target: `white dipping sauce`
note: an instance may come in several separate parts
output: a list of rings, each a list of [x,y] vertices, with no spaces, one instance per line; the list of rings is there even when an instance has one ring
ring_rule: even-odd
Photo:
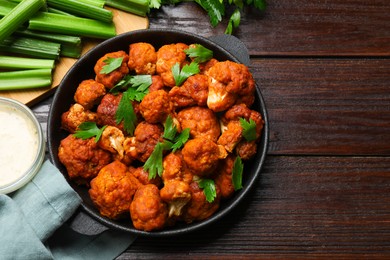
[[[22,177],[33,164],[37,155],[39,138],[37,130],[32,121],[28,116],[15,108],[0,105],[0,187],[10,184]]]

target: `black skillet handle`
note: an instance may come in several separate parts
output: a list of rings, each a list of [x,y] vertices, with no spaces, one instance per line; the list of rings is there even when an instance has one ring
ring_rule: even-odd
[[[209,37],[208,39],[216,43],[229,52],[234,56],[243,64],[247,66],[251,65],[250,64],[250,59],[249,52],[247,48],[243,42],[236,37],[231,35],[223,34],[225,35],[218,35]]]

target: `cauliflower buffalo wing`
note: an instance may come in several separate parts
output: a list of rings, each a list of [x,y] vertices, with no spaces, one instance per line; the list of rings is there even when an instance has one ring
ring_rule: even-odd
[[[233,105],[244,100],[246,101],[248,106],[252,105],[254,101],[255,83],[251,73],[250,73],[248,68],[244,65],[230,61],[224,61],[214,64],[205,74],[209,76],[209,92],[207,102],[209,108],[216,112],[220,112],[228,109]],[[244,98],[249,97],[251,98]]]
[[[182,150],[183,158],[190,171],[195,175],[202,177],[206,177],[211,175],[217,167],[220,160],[226,158],[228,154],[225,149],[221,146],[210,140],[205,138],[195,138],[187,141]]]
[[[95,143],[94,138],[87,139],[85,140],[75,137],[71,134],[66,137],[65,139],[61,140],[58,152],[58,157],[62,164],[66,167],[69,178],[79,184],[84,184],[88,186],[91,179],[93,179],[104,166],[108,164],[112,161],[111,153],[102,149]]]
[[[163,182],[160,176],[158,176],[158,175],[154,178],[149,179],[149,173],[146,171],[145,171],[143,167],[138,167],[131,171],[132,175],[137,178],[139,182],[143,185],[152,184],[156,185],[159,188],[161,188],[163,184]]]
[[[101,102],[97,108],[97,112],[98,124],[101,125],[108,125],[117,127],[123,131],[124,131],[123,122],[118,125],[116,122],[115,115],[122,97],[122,94],[115,95],[108,93],[102,98]]]
[[[145,120],[150,123],[164,123],[168,115],[172,113],[172,105],[169,96],[167,92],[163,90],[158,90],[149,93],[144,97],[139,106],[140,112]]]
[[[163,169],[162,176],[161,176],[164,183],[174,180],[182,181],[188,183],[192,182],[193,178],[193,174],[188,170],[185,164],[180,151],[177,151],[177,152],[166,155],[163,160]]]
[[[135,194],[132,202],[130,206],[130,214],[133,224],[135,228],[140,230],[149,231],[161,229],[165,226],[168,218],[168,212],[167,205],[162,201],[159,190],[156,185],[150,184],[139,187]]]
[[[208,218],[218,210],[220,203],[220,197],[219,193],[220,193],[218,186],[216,186],[217,195],[213,202],[208,202],[205,195],[203,191],[199,186],[197,182],[192,182],[190,185],[191,198],[184,210],[182,217],[183,220],[188,223],[191,223],[195,221],[200,221]]]
[[[157,73],[161,76],[165,85],[169,87],[174,87],[176,84],[171,70],[173,66],[177,63],[179,63],[181,68],[186,62],[186,54],[184,50],[188,49],[188,45],[181,43],[177,43],[175,44],[170,44],[162,46],[157,52],[157,58],[156,69]]]
[[[219,138],[217,143],[224,146],[227,151],[231,152],[235,149],[237,154],[243,159],[247,160],[251,158],[256,154],[257,148],[257,143],[261,135],[262,130],[264,125],[264,121],[260,113],[256,111],[250,109],[244,104],[239,104],[232,107],[222,116],[221,121],[225,129],[222,134]],[[242,133],[242,128],[239,119],[242,118],[248,121],[252,119],[256,125],[256,140],[251,141],[247,141],[243,138]]]
[[[206,107],[193,106],[193,107],[186,108],[180,111],[177,115],[177,119],[179,122],[182,129],[189,128],[190,130],[190,136],[193,138],[206,138],[216,142],[220,134],[220,124],[218,119],[215,113],[211,110]]]
[[[91,199],[98,209],[101,215],[105,216],[111,219],[119,219],[128,216],[131,203],[134,195],[140,184],[136,178],[130,174],[127,166],[118,161],[114,161],[101,169],[96,177],[91,182],[89,192]]]
[[[170,218],[175,217],[181,217],[183,209],[190,200],[191,196],[190,185],[183,181],[175,180],[171,180],[164,183],[164,187],[160,191],[160,195],[162,200],[168,204],[168,214]]]
[[[129,55],[128,66],[130,71],[134,71],[138,74],[146,74],[151,75],[155,74],[156,69],[157,55],[155,49],[151,44],[143,42],[136,43],[130,44],[129,49]]]
[[[168,92],[174,107],[177,108],[192,106],[196,106],[195,105],[204,107],[207,106],[208,88],[209,90],[208,81],[208,77],[200,74],[195,75],[191,76],[184,82],[182,86],[179,87],[175,86]]]
[[[162,76],[157,75],[153,75],[152,78],[152,83],[150,87],[149,88],[149,92],[157,91],[158,90],[164,90],[165,88],[164,82],[163,81],[161,77]]]
[[[124,153],[123,143],[125,139],[123,132],[119,129],[115,127],[111,126],[107,126],[103,131],[101,137],[98,142],[98,144],[101,148],[110,152],[119,160],[122,160]]]
[[[77,88],[74,96],[74,100],[88,110],[93,108],[94,106],[99,104],[101,100],[106,93],[106,89],[104,85],[92,79],[88,79],[81,82]]]
[[[217,170],[217,175],[214,180],[220,191],[221,199],[226,199],[230,197],[231,197],[235,190],[233,185],[232,176],[233,167],[236,156],[231,154],[229,154],[229,155],[220,165],[220,166]]]
[[[129,73],[128,63],[129,59],[129,57],[127,53],[123,51],[118,51],[116,52],[108,53],[106,54],[98,60],[94,67],[94,71],[96,75],[95,80],[96,78],[96,81],[103,84],[106,88],[110,89],[114,87],[119,81],[123,79],[123,77]],[[109,64],[109,58],[123,58],[122,61],[121,66],[113,71],[109,73],[102,73],[102,69],[107,65]]]
[[[74,133],[83,122],[96,122],[97,120],[97,114],[88,110],[87,110],[81,105],[77,103],[76,103],[72,105],[71,105],[70,109],[66,112],[61,115],[61,127],[65,130],[71,133]]]
[[[151,124],[145,121],[138,124],[134,132],[134,137],[125,138],[124,145],[126,155],[134,160],[139,160],[137,161],[145,162],[149,157],[153,151],[157,143],[161,140],[163,132],[163,127],[158,124]]]
[[[124,131],[123,121],[117,125],[115,115],[122,97],[122,94],[115,95],[108,93],[103,98],[97,108],[97,123],[102,126],[105,125],[115,126],[124,132],[125,130]],[[133,108],[138,120],[141,120],[142,118],[139,111],[139,104],[137,101],[133,101],[132,104]]]

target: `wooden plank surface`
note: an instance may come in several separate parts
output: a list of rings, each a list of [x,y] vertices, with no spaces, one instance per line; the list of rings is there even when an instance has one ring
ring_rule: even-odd
[[[66,73],[77,60],[72,58],[62,57],[56,64],[55,68],[53,72],[53,81],[51,87],[28,90],[8,91],[0,91],[0,96],[11,98],[19,101],[30,106],[40,101],[47,96],[53,93]],[[113,21],[115,25],[117,34],[140,29],[144,29],[148,28],[149,24],[148,18],[143,17],[135,15],[107,7],[108,9],[113,11]],[[98,44],[102,40],[95,40],[89,39],[83,41],[83,54]]]
[[[264,59],[252,60],[251,69],[264,97],[270,119],[270,143],[269,154],[302,154],[331,155],[390,155],[390,87],[389,83],[390,59],[336,59],[332,58],[324,59]]]
[[[304,0],[269,0],[266,12],[262,13],[253,8],[246,8],[241,20],[241,24],[235,35],[246,43],[251,55],[259,55],[284,56],[288,55],[301,56],[390,56],[390,5],[388,0],[353,1],[349,0],[345,1],[335,0],[331,1],[325,0],[308,1]],[[228,19],[215,29],[210,26],[209,19],[195,3],[181,3],[174,8],[164,7],[161,11],[153,12],[149,19],[152,19],[151,28],[163,27],[168,28],[177,28],[207,36],[223,33]]]
[[[269,153],[255,188],[237,208],[220,222],[204,230],[183,236],[168,238],[152,238],[140,237],[117,259],[339,259],[390,259],[390,253],[390,130],[390,96],[389,23],[390,5],[387,0],[360,1],[350,0],[318,0],[314,1],[294,0],[269,0],[265,15],[253,10],[246,10],[236,36],[246,44],[251,55],[250,68],[259,84],[269,113],[270,133]],[[211,28],[207,15],[195,3],[184,3],[176,6],[167,6],[149,15],[150,28],[169,28],[180,29],[206,36],[222,34],[225,26]],[[49,97],[32,108],[45,129],[51,101]]]
[[[385,257],[390,251],[390,217],[389,198],[390,186],[388,180],[390,158],[376,158],[304,157],[269,156],[266,161],[265,167],[255,188],[245,201],[227,218],[206,230],[192,234],[168,239],[146,238],[138,238],[119,259],[160,259],[164,257],[178,259],[215,259],[236,257],[249,259],[280,258],[284,259],[312,257],[324,257],[328,259],[335,257],[358,259],[362,257]]]

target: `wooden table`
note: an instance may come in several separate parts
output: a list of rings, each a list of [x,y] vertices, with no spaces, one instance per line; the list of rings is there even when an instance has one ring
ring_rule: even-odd
[[[187,235],[168,239],[139,237],[118,259],[164,259],[268,258],[390,258],[390,2],[386,0],[355,1],[349,0],[268,0],[268,10],[263,14],[253,9],[246,9],[239,29],[235,35],[245,43],[251,55],[251,69],[264,97],[270,119],[270,145],[264,168],[256,185],[245,201],[220,223],[205,230]],[[150,28],[176,28],[207,36],[223,34],[224,25],[212,28],[206,15],[195,3],[185,3],[174,7],[164,7],[159,11],[150,14]],[[45,128],[50,98],[32,107]]]

